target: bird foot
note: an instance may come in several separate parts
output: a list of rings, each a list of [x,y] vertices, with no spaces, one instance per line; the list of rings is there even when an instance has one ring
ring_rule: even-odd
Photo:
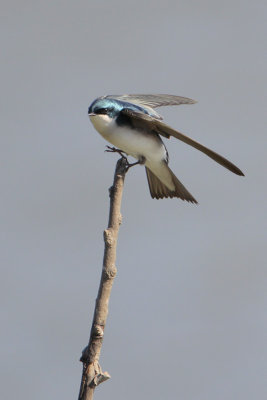
[[[118,149],[114,147],[109,146],[105,146],[108,148],[104,151],[107,152],[112,152],[120,154],[120,156],[127,160],[127,158],[126,153],[121,150]]]
[[[126,162],[126,169],[127,171],[132,167],[139,164],[144,164],[143,159],[133,163],[129,163],[126,153],[121,150],[118,149],[114,147],[109,146],[105,146],[108,148],[104,151],[107,152],[112,152],[120,154],[120,155]]]

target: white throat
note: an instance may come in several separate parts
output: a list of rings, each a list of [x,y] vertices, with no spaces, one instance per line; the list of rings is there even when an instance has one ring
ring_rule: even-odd
[[[96,114],[98,115],[90,116],[91,123],[92,122],[95,128],[100,134],[106,138],[110,130],[110,129],[114,128],[115,121],[114,120],[114,119],[105,114]]]

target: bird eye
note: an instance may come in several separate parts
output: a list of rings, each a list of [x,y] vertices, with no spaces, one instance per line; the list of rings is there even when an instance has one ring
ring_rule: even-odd
[[[95,113],[98,114],[107,114],[108,112],[108,108],[100,108],[96,110]]]

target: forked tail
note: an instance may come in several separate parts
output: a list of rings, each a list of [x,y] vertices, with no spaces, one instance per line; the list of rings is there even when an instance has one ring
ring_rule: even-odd
[[[172,198],[176,197],[189,202],[198,204],[195,199],[187,190],[170,169],[167,164],[165,164],[171,177],[174,186],[174,190],[170,190],[150,169],[146,167],[146,171],[150,192],[152,198],[160,199],[165,198]]]

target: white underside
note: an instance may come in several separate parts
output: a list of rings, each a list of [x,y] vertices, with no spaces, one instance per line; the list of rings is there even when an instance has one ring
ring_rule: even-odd
[[[119,127],[113,119],[106,115],[95,115],[90,117],[90,119],[96,129],[101,135],[106,140],[127,154],[139,160],[141,157],[145,157],[145,165],[167,186],[170,190],[174,190],[174,186],[169,172],[165,165],[162,161],[166,159],[166,150],[163,144],[156,140],[153,136],[147,135],[127,127]]]

